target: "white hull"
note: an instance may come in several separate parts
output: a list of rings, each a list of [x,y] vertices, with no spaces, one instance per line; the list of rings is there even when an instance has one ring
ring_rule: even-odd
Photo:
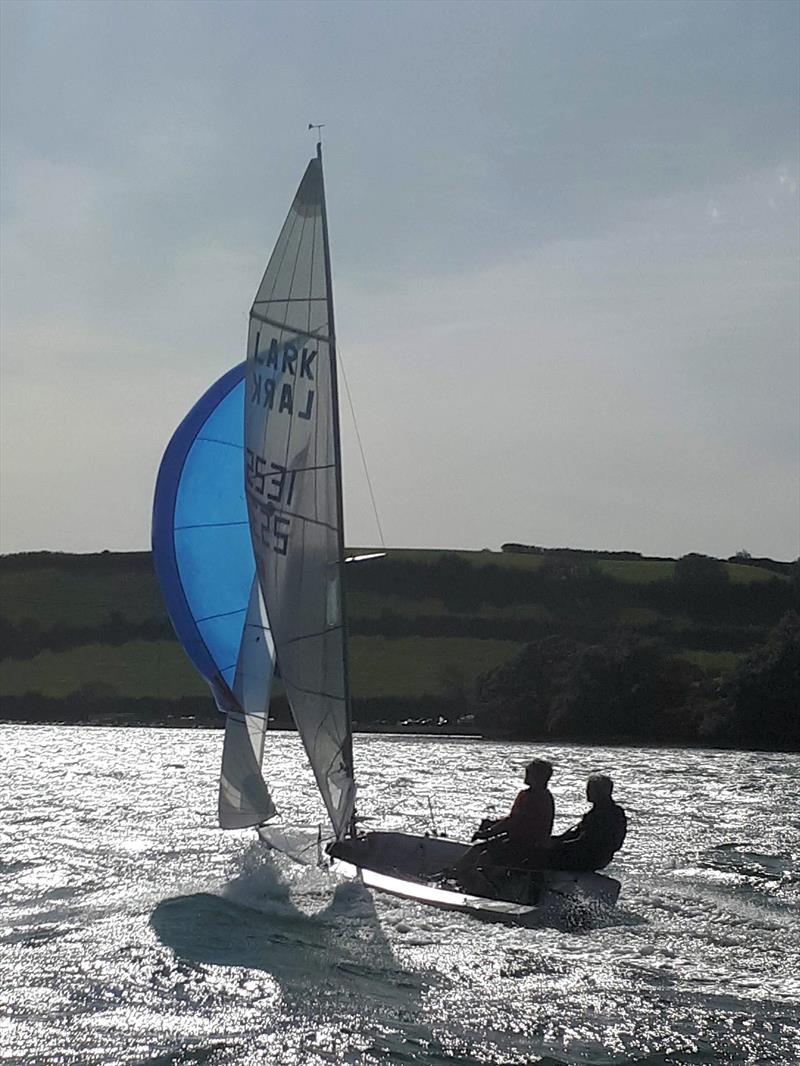
[[[620,882],[598,873],[553,871],[529,872],[512,872],[501,898],[474,895],[431,881],[433,875],[450,866],[469,848],[468,844],[443,838],[377,832],[336,845],[333,869],[344,876],[359,879],[368,887],[437,907],[469,913],[486,920],[520,924],[535,924],[545,916],[563,916],[578,915],[589,906],[612,906],[620,893]]]

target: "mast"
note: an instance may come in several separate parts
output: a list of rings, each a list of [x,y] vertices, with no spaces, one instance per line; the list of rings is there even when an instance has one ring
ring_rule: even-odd
[[[321,202],[325,277],[326,281],[328,326],[332,405],[337,507],[339,589],[342,632],[343,676],[346,710],[347,736],[343,751],[346,768],[354,781],[352,730],[352,705],[349,674],[348,635],[344,568],[345,564],[344,523],[340,423],[336,345],[330,252],[322,156],[322,140],[317,142],[316,155],[319,162],[322,192]],[[356,822],[354,809],[349,828],[351,836],[356,834]]]

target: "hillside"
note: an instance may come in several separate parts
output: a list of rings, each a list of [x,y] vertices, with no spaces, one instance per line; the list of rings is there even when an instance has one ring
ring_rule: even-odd
[[[772,628],[797,602],[792,566],[767,560],[707,561],[696,574],[685,560],[647,559],[624,553],[553,552],[510,545],[502,552],[454,552],[396,549],[377,562],[347,568],[354,716],[360,725],[391,727],[411,719],[421,726],[445,717],[448,729],[463,730],[476,712],[481,720],[478,681],[489,671],[510,661],[527,644],[566,637],[582,646],[601,644],[621,635],[657,644],[671,660],[689,665],[695,685],[723,684],[743,659],[765,643]],[[34,553],[0,557],[0,697],[4,719],[169,722],[173,724],[219,724],[207,689],[174,639],[153,575],[149,553],[105,553],[94,555]],[[286,709],[278,696],[273,714],[286,721]]]

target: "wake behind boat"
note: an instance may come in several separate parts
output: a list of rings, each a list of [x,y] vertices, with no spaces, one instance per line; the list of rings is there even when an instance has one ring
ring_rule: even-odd
[[[299,187],[251,307],[246,362],[228,371],[197,403],[176,431],[165,452],[158,475],[153,512],[153,558],[165,603],[177,634],[226,717],[218,809],[222,828],[257,827],[262,841],[280,849],[282,837],[275,833],[276,807],[262,770],[273,676],[278,673],[332,827],[332,854],[339,868],[375,888],[428,903],[521,922],[571,896],[614,904],[620,883],[599,875],[500,869],[481,893],[467,894],[456,885],[433,879],[465,853],[469,845],[430,836],[358,831],[343,567],[351,562],[345,552],[335,325],[321,147],[319,143]]]

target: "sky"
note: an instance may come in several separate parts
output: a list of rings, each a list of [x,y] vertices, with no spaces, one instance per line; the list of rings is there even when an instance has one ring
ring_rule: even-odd
[[[800,5],[793,2],[417,2],[63,2],[5,0],[0,4],[2,181],[0,204],[0,550],[136,550],[148,547],[152,495],[160,457],[175,427],[207,386],[244,357],[250,304],[314,143],[307,123],[324,123],[325,165],[340,360],[353,403],[386,545],[494,549],[507,541],[675,556],[694,551],[725,557],[739,550],[788,560],[800,554],[800,285],[799,250]],[[372,547],[379,538],[349,407],[342,416],[347,543]]]

